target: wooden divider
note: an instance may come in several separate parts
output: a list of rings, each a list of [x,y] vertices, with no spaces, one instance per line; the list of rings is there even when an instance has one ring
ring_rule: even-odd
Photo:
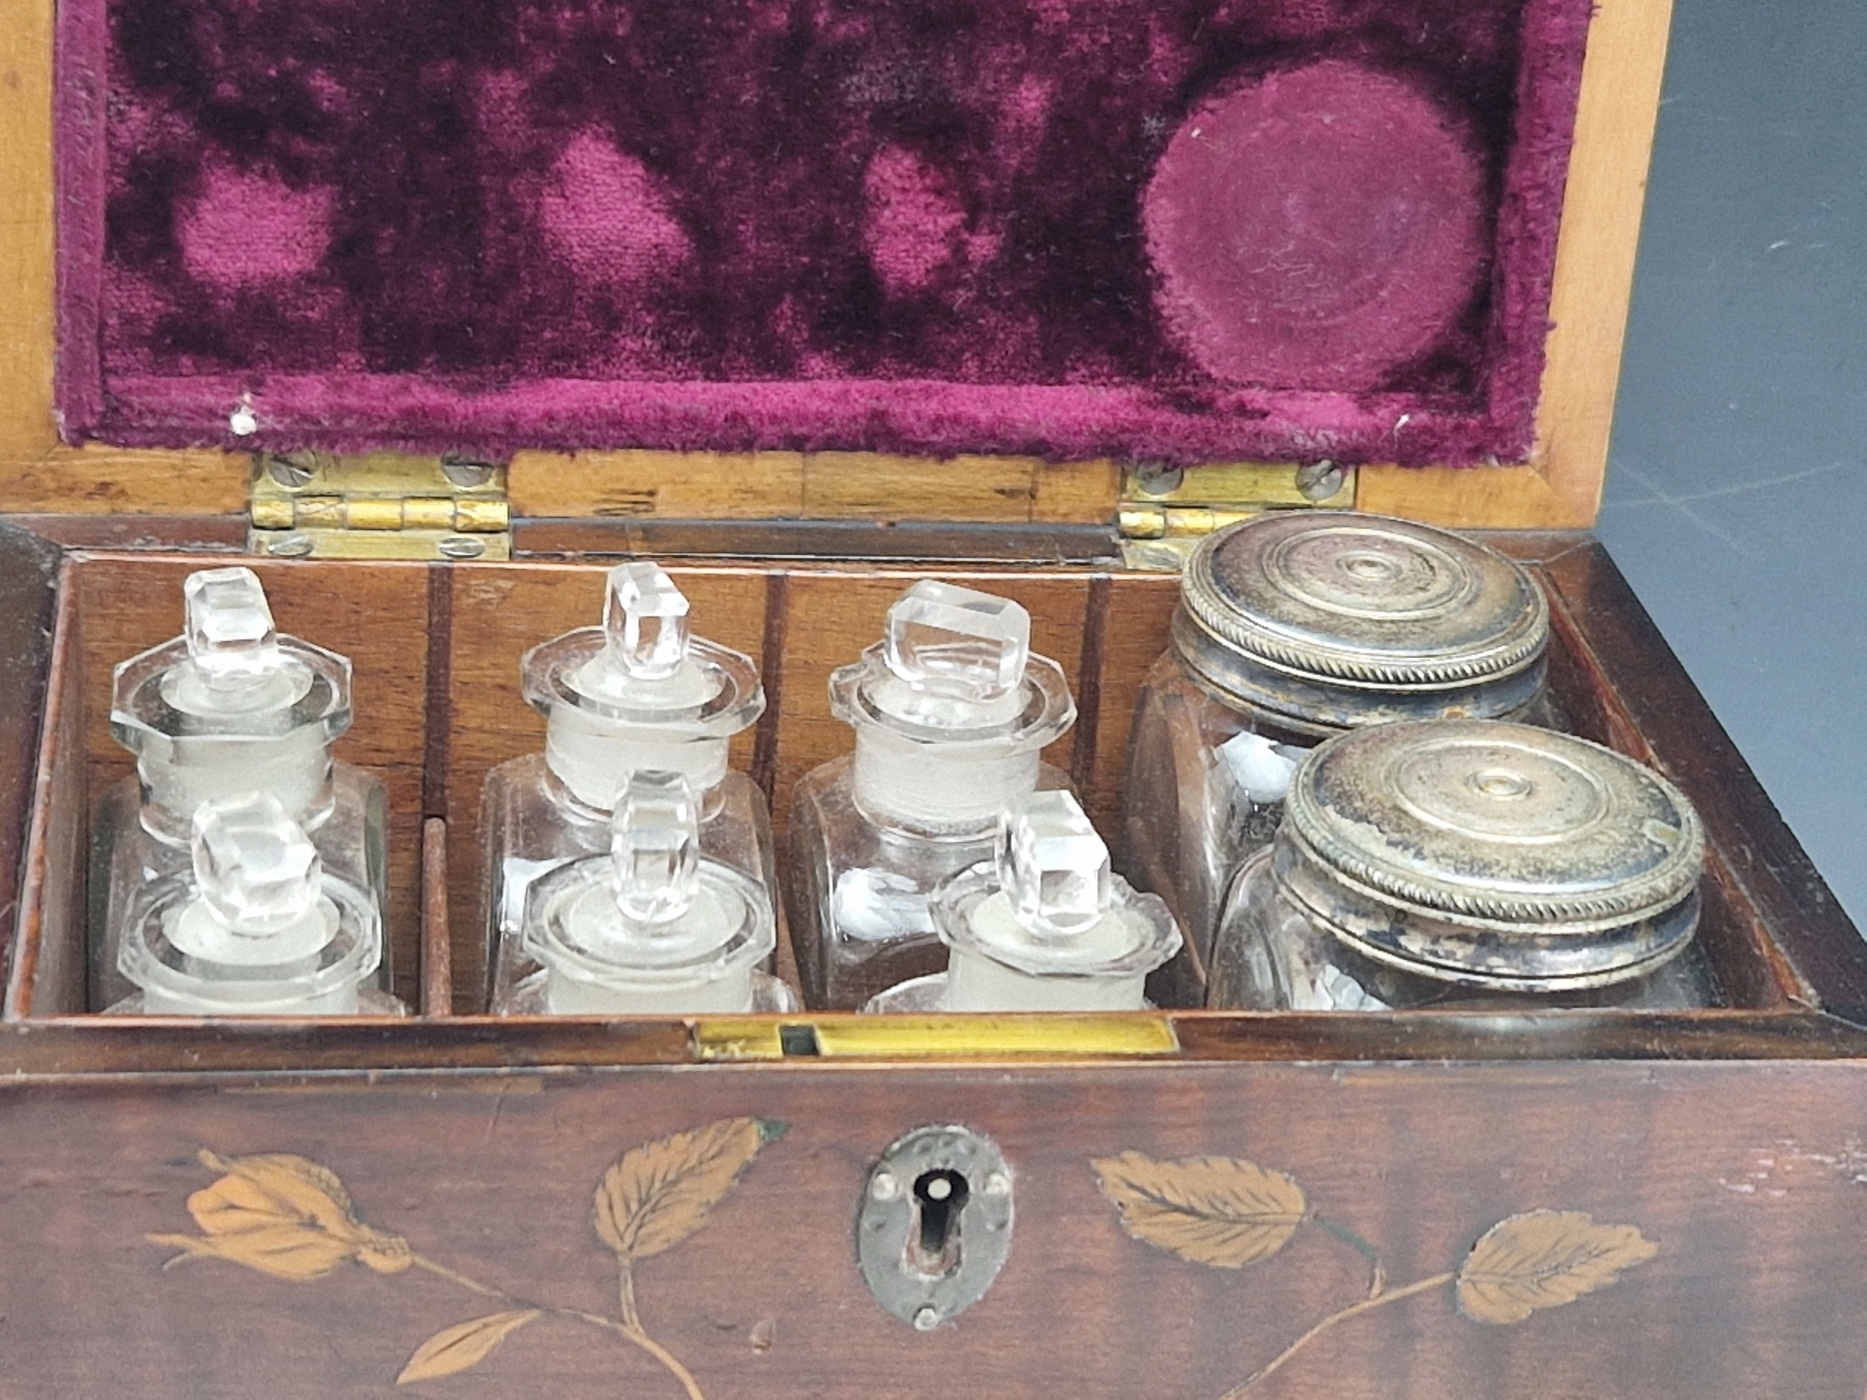
[[[469,1013],[485,975],[479,802],[486,776],[498,763],[542,751],[546,722],[522,698],[518,664],[526,649],[572,628],[601,623],[606,569],[602,565],[522,562],[459,569],[421,564],[245,561],[262,576],[280,629],[346,654],[353,660],[355,724],[338,744],[337,755],[384,778],[391,807],[391,945],[399,987],[414,989],[420,960],[423,818],[446,819],[426,857],[429,883],[437,889],[443,849],[456,1010]],[[828,676],[881,636],[887,608],[922,569],[813,565],[807,567],[695,566],[670,569],[692,602],[694,631],[752,656],[766,679],[768,713],[733,742],[732,762],[767,789],[781,846],[795,782],[813,767],[852,750],[853,733],[830,713]],[[1067,570],[976,569],[932,574],[1014,598],[1032,613],[1032,648],[1060,663],[1079,702],[1079,725],[1046,751],[1046,760],[1070,773],[1098,825],[1114,832],[1135,698],[1146,672],[1164,649],[1178,585],[1171,576]],[[116,663],[178,634],[184,576],[211,561],[194,555],[72,554],[59,648],[74,709],[64,730],[78,751],[90,808],[132,763],[108,732],[111,674]],[[1704,933],[1739,1004],[1780,1007],[1800,990],[1753,917],[1723,858],[1714,852]],[[1587,646],[1587,619],[1571,617],[1559,594],[1553,678],[1579,732],[1650,761],[1644,741]],[[66,889],[60,923],[82,923],[81,903]],[[83,862],[67,852],[45,868],[80,870]]]

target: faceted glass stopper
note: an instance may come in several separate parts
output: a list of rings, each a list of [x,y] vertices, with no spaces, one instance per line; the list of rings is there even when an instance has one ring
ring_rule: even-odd
[[[245,567],[229,567],[195,572],[184,583],[187,646],[190,658],[202,678],[213,687],[242,688],[275,673],[281,661],[274,623],[263,588],[255,574]]]
[[[682,774],[656,771],[635,772],[617,796],[611,824],[612,882],[618,906],[626,919],[637,924],[664,924],[680,917],[691,907],[699,887],[698,808],[687,780]]]
[[[1065,791],[1044,791],[1030,795],[1002,816],[998,834],[997,862],[1000,881],[1021,924],[1040,936],[1061,937],[1083,933],[1108,911],[1112,899],[1109,851],[1074,796]]]
[[[883,657],[890,672],[912,685],[978,702],[1002,697],[1023,682],[1029,650],[1030,615],[1014,601],[940,581],[920,580],[889,608]]]
[[[215,917],[236,935],[263,936],[294,926],[315,908],[321,893],[322,863],[312,843],[274,795],[262,793],[242,793],[204,801],[193,816],[192,856],[195,874],[202,895]]]
[[[643,680],[664,680],[679,670],[689,646],[689,602],[665,571],[652,561],[634,561],[614,567],[609,574],[605,619],[608,652],[615,664],[631,677]]]

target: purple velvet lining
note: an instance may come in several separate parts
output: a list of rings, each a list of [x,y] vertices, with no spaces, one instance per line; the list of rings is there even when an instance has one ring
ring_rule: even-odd
[[[67,435],[129,444],[513,449],[518,447],[829,448],[1156,458],[1459,462],[1519,458],[1529,449],[1588,0],[806,0],[726,0],[710,6],[525,1],[69,0],[59,9],[60,403]],[[1209,125],[1232,133],[1233,158],[1208,161]],[[245,403],[259,431],[234,438],[228,414]]]

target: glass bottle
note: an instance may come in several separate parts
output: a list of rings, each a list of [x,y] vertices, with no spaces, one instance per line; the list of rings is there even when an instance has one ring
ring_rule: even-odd
[[[257,790],[272,795],[311,838],[327,876],[369,893],[383,927],[387,894],[387,800],[384,785],[372,774],[332,759],[329,747],[352,723],[349,660],[294,637],[278,635],[263,589],[252,571],[242,566],[196,571],[184,581],[185,634],[122,662],[113,672],[112,735],[137,757],[137,774],[112,788],[101,801],[93,837],[94,903],[90,1005],[105,1007],[131,992],[119,972],[119,953],[145,886],[190,872],[192,820],[202,801]],[[389,961],[382,959],[376,975],[384,991],[391,989]]]
[[[1548,729],[1483,721],[1420,721],[1352,732],[1315,750],[1296,772],[1276,840],[1249,860],[1231,893],[1214,946],[1210,1005],[1231,1008],[1317,1010],[1614,1006],[1682,1008],[1715,1004],[1713,972],[1694,942],[1705,835],[1686,797],[1659,776],[1615,752]]]
[[[946,960],[927,901],[940,881],[991,856],[998,817],[1005,805],[1035,790],[1067,787],[1067,776],[1040,761],[1039,751],[1069,729],[1076,711],[1058,664],[1029,651],[1030,615],[1013,601],[943,582],[924,579],[907,590],[889,609],[884,639],[830,677],[832,713],[855,728],[855,752],[805,774],[794,789],[786,895],[806,1003],[819,1009],[854,1009],[896,982],[938,970]]]
[[[1162,899],[1138,892],[1111,872],[1108,849],[1072,793],[1046,790],[1021,799],[1001,816],[995,857],[947,879],[933,893],[932,910],[939,937],[948,949],[947,971],[909,980],[870,1000],[865,1012],[1139,1011],[1146,1008],[1144,978],[1178,951],[1182,939]]]
[[[520,938],[528,886],[541,875],[573,860],[609,851],[615,797],[635,771],[680,772],[697,795],[701,853],[745,873],[770,893],[774,866],[768,813],[763,796],[747,775],[728,768],[730,738],[755,723],[766,705],[756,666],[748,656],[690,634],[689,601],[660,565],[633,560],[609,571],[603,625],[574,630],[531,649],[521,660],[522,694],[548,718],[545,751],[509,761],[491,771],[484,787],[481,827],[486,857],[486,929],[494,947]]]
[[[788,986],[758,968],[775,949],[776,932],[769,889],[742,869],[702,854],[699,806],[685,774],[638,770],[615,797],[609,853],[560,864],[530,883],[520,937],[502,944],[492,1004],[494,1014],[670,1015],[794,1011],[798,1003]]]
[[[1292,771],[1308,748],[1343,730],[1412,718],[1498,718],[1548,722],[1545,681],[1548,610],[1541,589],[1521,566],[1477,542],[1412,522],[1341,512],[1270,513],[1214,533],[1187,560],[1166,652],[1143,680],[1131,742],[1116,866],[1138,886],[1164,896],[1188,940],[1181,957],[1152,985],[1157,999],[1168,1005],[1201,1005],[1211,940],[1227,887],[1246,858],[1272,840]]]
[[[189,871],[168,874],[133,891],[118,963],[122,977],[138,990],[108,1008],[112,1014],[320,1016],[408,1014],[405,1005],[372,984],[384,952],[379,906],[371,891],[334,875],[324,864],[314,843],[274,794],[251,792],[208,798],[193,814]]]

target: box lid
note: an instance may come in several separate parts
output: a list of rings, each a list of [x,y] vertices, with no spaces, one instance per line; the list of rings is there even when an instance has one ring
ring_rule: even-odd
[[[1613,0],[1589,30],[1583,0],[1381,0],[1380,4],[1118,0],[1054,15],[1038,0],[984,17],[966,6],[777,9],[748,0],[690,23],[616,4],[570,15],[515,2],[458,19],[201,0],[180,25],[140,0],[82,0],[64,8],[60,38],[60,402],[66,436],[141,445],[820,449],[1140,458],[1400,461],[1425,473],[1363,472],[1362,502],[1432,516],[1450,465],[1488,462],[1454,487],[1493,523],[1572,523],[1591,515],[1618,345],[1665,19],[1662,5]],[[1575,242],[1596,274],[1578,297]]]

